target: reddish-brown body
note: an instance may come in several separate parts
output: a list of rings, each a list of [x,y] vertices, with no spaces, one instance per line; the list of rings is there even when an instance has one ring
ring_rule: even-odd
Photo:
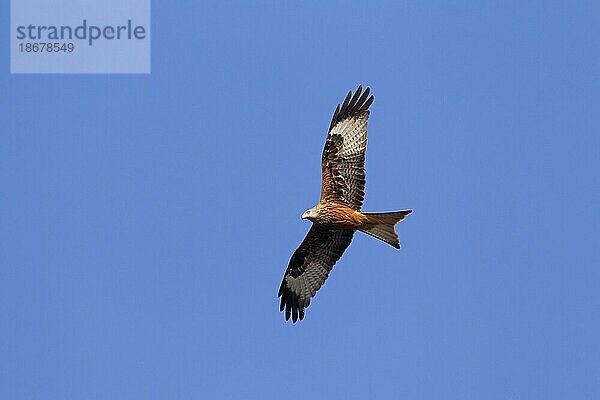
[[[360,212],[353,209],[341,203],[335,202],[328,202],[324,203],[319,203],[315,208],[317,215],[312,221],[317,224],[324,227],[329,227],[339,229],[357,229],[367,222],[367,217]]]

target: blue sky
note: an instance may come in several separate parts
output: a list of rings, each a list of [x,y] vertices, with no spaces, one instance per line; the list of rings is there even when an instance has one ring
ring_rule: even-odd
[[[599,7],[592,2],[507,2],[502,5],[485,2],[302,3],[270,1],[222,4],[153,2],[151,75],[9,75],[8,39],[1,40],[0,149],[0,316],[0,399],[316,398],[497,399],[600,398],[600,257],[597,240],[600,220]],[[360,83],[370,86],[375,96],[370,122],[365,211],[412,208],[416,211],[397,227],[403,247],[400,251],[359,233],[309,308],[305,320],[292,327],[278,311],[276,292],[290,256],[310,226],[299,215],[319,199],[320,153],[335,104]],[[1,13],[0,22],[8,27],[8,13]]]

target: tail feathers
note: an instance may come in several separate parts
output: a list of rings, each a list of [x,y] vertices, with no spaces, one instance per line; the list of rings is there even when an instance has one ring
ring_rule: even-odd
[[[412,210],[404,210],[404,211],[377,213],[362,213],[367,217],[367,221],[358,229],[363,232],[381,240],[399,249],[400,247],[399,239],[395,231],[395,225],[412,212]]]

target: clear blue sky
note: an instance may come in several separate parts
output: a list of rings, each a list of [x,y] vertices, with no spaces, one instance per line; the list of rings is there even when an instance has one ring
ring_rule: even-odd
[[[260,2],[228,4],[153,2],[151,75],[9,75],[8,35],[1,41],[0,106],[0,318],[0,399],[333,398],[480,399],[600,399],[600,257],[599,253],[600,9],[594,2],[508,2],[501,6],[482,2],[389,4]],[[360,83],[371,86],[375,97],[369,127],[366,210],[377,211],[412,208],[416,211],[398,227],[403,247],[400,251],[359,233],[310,307],[304,321],[292,327],[278,311],[276,292],[290,256],[310,226],[299,215],[319,199],[320,155],[330,118],[337,102]],[[1,13],[0,22],[8,27],[8,13]]]

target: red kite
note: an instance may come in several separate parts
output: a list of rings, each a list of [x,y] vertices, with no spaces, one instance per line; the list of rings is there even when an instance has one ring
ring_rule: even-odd
[[[286,321],[292,318],[293,323],[304,318],[305,310],[309,305],[312,298],[324,283],[333,267],[350,244],[356,229],[361,231],[400,249],[399,239],[395,231],[395,224],[404,219],[412,210],[378,213],[364,213],[360,211],[364,200],[365,180],[365,156],[367,141],[367,122],[370,114],[369,109],[374,100],[369,87],[361,94],[363,86],[359,86],[355,94],[349,92],[342,105],[338,105],[333,115],[322,156],[322,189],[320,201],[316,206],[304,212],[301,218],[310,220],[313,224],[306,237],[291,257],[278,293],[281,298],[280,311],[285,310]]]

